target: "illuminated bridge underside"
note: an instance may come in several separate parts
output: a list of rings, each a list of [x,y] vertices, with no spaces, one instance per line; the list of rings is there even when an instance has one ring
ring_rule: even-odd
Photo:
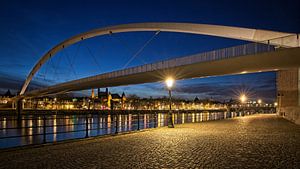
[[[197,34],[213,36],[235,39],[244,40],[254,42],[268,43],[269,44],[284,47],[295,47],[299,46],[299,39],[297,34],[255,29],[243,28],[226,26],[203,24],[181,23],[134,23],[132,24],[128,24],[120,25],[97,29],[74,36],[64,41],[50,49],[46,54],[42,56],[32,69],[27,77],[23,86],[21,90],[20,95],[24,94],[30,82],[37,71],[46,63],[49,58],[53,57],[56,53],[73,44],[83,40],[98,36],[114,33],[128,32],[147,31],[175,32]]]
[[[126,85],[138,84],[163,81],[168,76],[172,76],[177,79],[181,79],[198,78],[203,77],[225,75],[246,73],[270,71],[286,69],[294,67],[299,67],[300,63],[300,47],[295,48],[281,49],[275,51],[253,54],[230,58],[223,58],[210,61],[205,61],[201,60],[200,56],[195,55],[181,58],[173,59],[161,62],[130,68],[123,70],[98,75],[68,82],[37,90],[32,91],[25,93],[24,97],[33,97],[58,93],[64,92],[75,91],[94,88],[110,87]]]

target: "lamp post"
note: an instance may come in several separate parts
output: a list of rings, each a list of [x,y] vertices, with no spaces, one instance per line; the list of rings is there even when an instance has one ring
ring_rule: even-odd
[[[278,104],[277,102],[274,102],[274,105],[275,113],[277,113],[277,110],[276,112]]]
[[[243,113],[244,115],[244,104],[247,100],[247,98],[245,94],[243,94],[240,96],[240,100],[242,105],[241,104],[242,107]]]
[[[260,99],[259,98],[257,102],[258,104],[258,108],[259,106],[258,112],[261,113],[262,111],[261,107],[262,103],[262,100]]]
[[[53,102],[55,106],[56,111],[58,107],[57,105],[57,101],[56,103],[57,99],[55,96],[54,101],[55,102]],[[54,109],[54,105],[52,108]]]
[[[173,86],[174,82],[174,79],[172,78],[167,78],[165,82],[168,89],[169,95],[169,108],[168,119],[169,117],[168,123],[168,127],[170,128],[174,128],[173,116],[172,111],[172,102],[171,98],[172,98],[171,90]]]

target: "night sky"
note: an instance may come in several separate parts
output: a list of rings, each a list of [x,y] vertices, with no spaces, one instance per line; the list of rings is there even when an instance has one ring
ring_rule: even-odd
[[[100,1],[85,0],[81,1],[57,1],[1,0],[0,5],[0,51],[0,94],[9,89],[15,92],[20,89],[25,78],[30,70],[40,57],[56,44],[74,35],[97,28],[113,25],[138,22],[184,22],[235,26],[279,31],[286,32],[300,33],[300,23],[299,0],[269,1],[256,0],[246,1],[191,1],[187,0],[177,1],[172,0],[126,1]],[[139,50],[156,32],[136,32],[108,35],[89,39],[69,47],[47,62],[35,77],[30,87],[36,88],[105,72],[121,69],[125,66],[129,67],[192,54],[248,43],[243,41],[199,35],[163,32],[154,38],[151,42],[132,62],[128,63],[137,50]],[[274,102],[276,93],[276,72],[271,72],[261,73],[182,80],[177,82],[174,94],[175,97],[193,99],[196,95],[200,98],[212,98],[222,101],[226,99],[235,98],[241,92],[247,92],[253,100],[260,98],[266,101]],[[163,83],[152,83],[148,84],[127,86],[111,88],[112,92],[124,92],[128,94],[135,94],[142,97],[159,97],[167,95]],[[89,91],[83,91],[86,95]]]

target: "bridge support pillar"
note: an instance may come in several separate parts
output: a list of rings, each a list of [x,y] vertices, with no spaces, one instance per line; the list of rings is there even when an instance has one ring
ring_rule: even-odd
[[[21,119],[21,115],[24,107],[23,108],[24,105],[22,99],[17,99],[19,100],[16,100],[15,104],[16,108],[17,118],[19,121]]]
[[[299,125],[300,125],[300,68],[292,68],[294,69],[285,70],[281,70],[277,72],[277,114]]]

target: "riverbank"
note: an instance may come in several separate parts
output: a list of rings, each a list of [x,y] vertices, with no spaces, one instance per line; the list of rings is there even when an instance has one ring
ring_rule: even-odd
[[[22,115],[51,115],[55,114],[60,115],[65,115],[84,114],[132,114],[144,114],[163,113],[167,113],[170,111],[168,110],[85,110],[87,109],[81,110],[65,110],[67,109],[61,110],[54,110],[34,109],[25,109],[22,111]],[[227,110],[219,109],[211,109],[209,110],[171,110],[175,113],[192,113],[211,112],[223,112]],[[17,114],[15,109],[0,109],[0,116],[5,115],[16,116]]]
[[[176,127],[171,129],[164,127],[144,132],[139,132],[123,135],[111,136],[100,138],[89,139],[66,143],[32,148],[21,149],[8,152],[0,152],[0,164],[1,168],[297,168],[300,161],[298,154],[298,147],[300,147],[300,127],[286,120],[275,115],[255,115],[217,121],[209,121],[201,123],[193,123],[176,125]]]

